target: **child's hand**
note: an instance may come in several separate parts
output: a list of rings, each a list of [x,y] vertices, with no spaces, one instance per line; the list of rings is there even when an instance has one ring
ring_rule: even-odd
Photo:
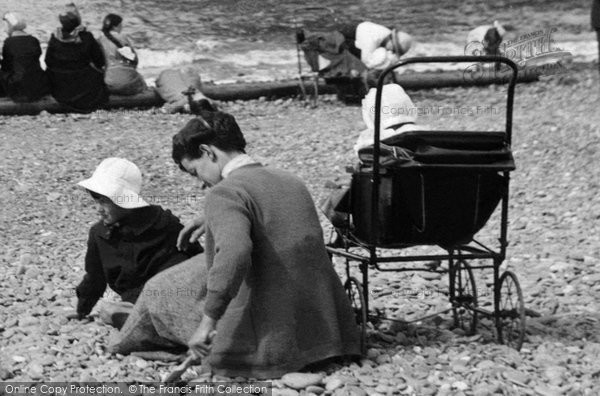
[[[205,229],[204,225],[205,221],[204,217],[199,217],[187,223],[184,227],[180,232],[178,236],[177,243],[177,249],[181,251],[185,250],[188,244],[197,242],[204,233]]]

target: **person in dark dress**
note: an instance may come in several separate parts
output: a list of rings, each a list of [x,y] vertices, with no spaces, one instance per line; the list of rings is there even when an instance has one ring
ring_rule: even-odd
[[[122,325],[130,309],[138,298],[145,283],[156,274],[202,252],[202,247],[197,243],[186,244],[185,249],[179,251],[176,245],[179,233],[184,228],[178,218],[160,206],[148,204],[140,195],[142,180],[141,172],[135,164],[123,158],[106,158],[96,169],[92,177],[77,183],[90,193],[94,199],[101,219],[90,228],[85,259],[85,276],[76,288],[76,294],[78,298],[76,313],[69,316],[73,319],[82,319],[86,317],[103,295],[108,286],[121,297],[121,302],[112,302],[104,301],[99,311],[101,320],[118,328]]]
[[[0,66],[0,90],[15,102],[32,102],[50,93],[48,80],[46,74],[40,65],[41,50],[39,40],[25,32],[26,23],[20,15],[15,13],[6,13],[3,18],[6,24],[6,30],[9,37],[4,42],[2,50],[2,60]]]
[[[92,34],[81,25],[81,19],[75,6],[71,3],[59,17],[60,22],[62,26],[52,35],[49,41],[45,59],[50,80],[52,94],[57,101],[80,111],[90,111],[105,104],[108,99],[108,92],[104,79],[105,58],[100,46]]]

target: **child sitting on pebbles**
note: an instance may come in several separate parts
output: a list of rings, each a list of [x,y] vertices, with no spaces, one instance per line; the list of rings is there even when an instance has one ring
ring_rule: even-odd
[[[69,315],[70,319],[83,319],[88,315],[104,293],[107,285],[121,297],[122,303],[104,303],[100,311],[100,316],[102,320],[117,327],[121,326],[139,295],[146,281],[159,272],[175,265],[203,251],[198,243],[191,244],[181,251],[176,248],[178,234],[183,227],[178,218],[168,210],[156,205],[150,205],[139,195],[142,183],[142,176],[138,167],[130,161],[120,158],[107,158],[101,162],[91,177],[77,184],[88,190],[95,201],[101,219],[90,228],[87,251],[85,259],[85,276],[76,289],[78,300],[76,313]]]

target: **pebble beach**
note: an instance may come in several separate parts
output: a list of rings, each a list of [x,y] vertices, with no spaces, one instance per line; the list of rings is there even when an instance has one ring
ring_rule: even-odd
[[[526,306],[536,317],[528,317],[525,341],[520,352],[495,342],[493,326],[483,318],[475,336],[453,328],[451,315],[440,315],[431,320],[411,322],[416,317],[446,306],[448,282],[446,276],[371,272],[371,307],[403,322],[381,321],[368,326],[367,354],[360,362],[327,365],[311,373],[293,374],[272,382],[273,395],[325,394],[361,396],[403,394],[430,395],[592,395],[600,393],[600,175],[600,112],[596,111],[600,93],[597,64],[575,65],[565,73],[543,78],[538,82],[516,86],[512,148],[517,167],[511,177],[507,258],[501,267],[516,272],[523,289]],[[169,208],[185,222],[202,211],[204,193],[192,178],[182,173],[170,159],[171,136],[188,121],[190,115],[168,115],[152,110],[99,112],[88,114],[41,114],[37,116],[0,117],[0,146],[4,155],[0,159],[0,198],[3,202],[0,229],[0,308],[0,380],[20,381],[139,382],[159,381],[178,363],[146,360],[137,356],[111,355],[105,351],[112,329],[96,320],[79,322],[67,321],[66,314],[76,306],[74,287],[82,278],[87,230],[97,218],[91,198],[75,186],[105,157],[118,156],[130,159],[142,169],[145,182],[142,194],[153,202]],[[331,192],[331,185],[348,181],[347,167],[355,163],[354,142],[363,126],[360,107],[343,105],[332,96],[323,96],[316,109],[296,98],[219,103],[221,109],[235,115],[248,141],[248,152],[265,164],[286,169],[300,176],[307,184],[317,204]],[[423,109],[466,109],[470,111],[423,111],[422,123],[449,130],[502,130],[504,123],[506,86],[491,86],[408,92],[417,106]],[[186,370],[184,380],[195,382],[229,380],[204,374],[199,366]],[[491,295],[489,272],[476,272],[477,285],[482,302]],[[498,222],[493,217],[480,235],[492,240]],[[343,262],[337,258],[333,263],[343,279]],[[322,217],[325,239],[331,231],[326,219]],[[117,299],[107,292],[106,299]]]

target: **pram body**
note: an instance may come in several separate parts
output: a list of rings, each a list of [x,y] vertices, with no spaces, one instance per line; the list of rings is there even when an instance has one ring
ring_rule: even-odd
[[[516,169],[511,150],[512,114],[517,68],[513,62],[503,57],[491,56],[480,57],[461,56],[452,57],[410,58],[386,69],[379,78],[375,106],[374,146],[359,153],[364,163],[353,171],[350,191],[348,227],[335,229],[341,245],[328,246],[329,254],[345,258],[348,279],[345,285],[357,313],[357,319],[364,337],[366,320],[373,315],[369,311],[369,271],[431,271],[449,273],[449,298],[456,325],[471,333],[476,331],[478,314],[493,317],[498,341],[519,349],[523,342],[525,327],[525,312],[522,293],[516,275],[508,270],[500,275],[500,267],[506,256],[509,188],[510,172]],[[380,142],[381,100],[382,88],[386,75],[402,65],[424,62],[503,62],[514,71],[508,86],[506,124],[505,131],[411,131],[386,140],[385,147],[392,148],[384,151]],[[478,307],[477,292],[472,268],[493,270],[493,312]],[[488,247],[474,238],[500,205],[500,217],[497,247]],[[391,252],[420,245],[437,246],[446,254],[381,254],[383,248]],[[448,261],[447,270],[404,265],[410,262],[429,262],[433,260]],[[350,264],[358,261],[362,277],[361,281],[350,275]],[[470,266],[469,260],[491,263],[486,265]]]

